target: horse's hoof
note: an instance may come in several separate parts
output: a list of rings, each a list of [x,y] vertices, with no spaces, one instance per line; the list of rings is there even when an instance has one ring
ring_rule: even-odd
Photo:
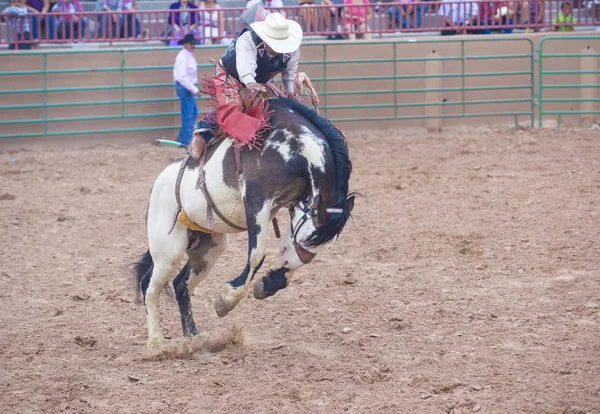
[[[265,288],[264,280],[265,278],[263,277],[255,282],[254,285],[254,297],[257,299],[261,300],[266,298],[270,296],[272,296],[272,294],[265,292],[264,288]]]
[[[164,337],[162,335],[158,337],[149,338],[148,341],[147,346],[148,350],[156,350],[161,346],[164,341]]]
[[[233,304],[225,298],[224,299],[225,294],[220,294],[217,298],[215,302],[215,310],[217,314],[219,317],[223,317],[227,315],[235,306],[237,302],[233,302]]]

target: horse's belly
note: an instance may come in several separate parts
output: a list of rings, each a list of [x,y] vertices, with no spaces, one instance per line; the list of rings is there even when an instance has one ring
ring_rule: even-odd
[[[222,174],[210,172],[206,178],[206,183],[210,196],[219,212],[231,222],[239,227],[246,228],[245,208],[238,189],[227,186],[223,181]],[[181,194],[182,206],[186,214],[191,221],[201,227],[208,229],[207,210],[208,203],[201,189],[196,187],[198,174],[198,170],[194,170],[194,173],[184,174],[181,185]],[[214,231],[220,233],[236,233],[241,231],[233,228],[227,224],[213,211],[214,227]]]

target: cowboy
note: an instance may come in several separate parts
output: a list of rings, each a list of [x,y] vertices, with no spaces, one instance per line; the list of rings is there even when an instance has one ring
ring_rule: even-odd
[[[281,73],[286,96],[290,98],[294,97],[294,80],[298,71],[298,63],[300,56],[299,48],[302,38],[302,29],[296,21],[286,19],[279,13],[269,13],[263,21],[250,23],[250,28],[244,29],[221,57],[221,67],[217,70],[217,74],[213,79],[219,77],[219,72],[225,71],[226,75],[233,78],[252,93],[267,93],[267,88],[264,84]],[[222,121],[218,109],[209,114],[196,125],[192,142],[192,154],[195,158],[199,158],[203,151],[206,143],[213,138],[212,129],[216,129],[213,120]],[[248,127],[252,131],[247,131],[249,136],[258,130],[258,124]],[[224,132],[229,133],[221,121],[219,125]],[[223,76],[224,81],[227,85],[226,76]],[[234,138],[239,139],[235,134],[231,134]]]

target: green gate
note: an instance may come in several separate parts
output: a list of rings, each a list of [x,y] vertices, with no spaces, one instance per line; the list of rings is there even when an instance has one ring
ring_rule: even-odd
[[[506,41],[523,43],[521,54],[489,53],[490,37],[477,38],[427,40],[415,39],[396,39],[392,41],[326,42],[307,43],[303,48],[303,60],[300,67],[310,73],[321,98],[321,113],[335,122],[455,118],[470,117],[513,117],[516,123],[519,116],[529,117],[534,124],[534,61],[533,44],[529,39],[506,37],[492,39],[496,46]],[[131,48],[127,49],[59,50],[0,52],[0,97],[0,138],[13,138],[171,130],[179,128],[179,110],[169,73],[176,48]],[[383,57],[371,58],[340,59],[335,57],[339,48],[353,48],[362,51],[381,47]],[[204,46],[197,48],[198,61],[204,61],[207,54],[218,57],[223,46]],[[163,70],[165,82],[144,82],[145,73]],[[346,76],[367,65],[372,76]],[[422,68],[437,61],[444,69],[429,73]],[[85,64],[102,55],[104,64],[93,67]],[[74,60],[73,67],[65,68],[57,64],[66,59]],[[452,52],[445,56],[434,50],[436,46]],[[198,68],[208,74],[211,64],[201,64]],[[103,92],[103,99],[93,99],[94,93]],[[162,64],[169,53],[168,65]],[[199,99],[201,110],[206,105]],[[34,69],[22,70],[25,65]],[[148,60],[159,64],[149,65]],[[476,66],[485,70],[470,69]],[[433,113],[428,108],[438,108]]]
[[[539,50],[538,100],[539,104],[538,124],[541,128],[544,115],[557,115],[557,128],[561,123],[563,115],[598,115],[600,112],[593,103],[600,101],[597,95],[597,90],[600,86],[598,79],[600,72],[597,61],[600,56],[600,36],[547,36],[540,41]],[[561,66],[571,69],[562,69],[546,70],[545,67],[550,59],[557,59],[552,62],[552,67]],[[570,50],[578,45],[584,48],[578,53],[563,53],[562,50]],[[555,53],[546,51],[554,45],[561,52]],[[580,64],[573,63],[573,59],[578,59]],[[580,66],[577,70],[572,69],[573,66]],[[577,109],[572,108],[573,103],[577,105]],[[576,93],[579,97],[572,97]],[[559,41],[562,45],[556,45]],[[552,110],[547,108],[553,106]]]

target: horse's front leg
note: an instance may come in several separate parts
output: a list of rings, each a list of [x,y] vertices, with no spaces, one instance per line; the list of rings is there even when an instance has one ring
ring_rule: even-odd
[[[272,269],[267,272],[267,275],[256,281],[254,285],[254,295],[256,299],[264,299],[273,295],[278,291],[287,287],[296,269],[289,269],[285,267],[281,267],[277,269]]]
[[[225,289],[217,298],[215,304],[215,309],[218,316],[222,317],[232,310],[245,295],[250,282],[263,263],[266,252],[266,248],[267,234],[271,210],[273,205],[270,200],[265,200],[261,203],[253,202],[246,202],[246,216],[248,231],[248,260],[244,270],[238,277],[232,280],[227,283]],[[246,191],[256,197],[256,192],[249,192],[252,190],[248,187]]]
[[[273,295],[280,290],[287,287],[296,270],[305,264],[297,253],[293,243],[294,237],[289,229],[282,237],[280,241],[280,252],[282,256],[281,262],[282,267],[269,270],[266,275],[255,282],[254,287],[254,295],[256,299],[264,299]]]

